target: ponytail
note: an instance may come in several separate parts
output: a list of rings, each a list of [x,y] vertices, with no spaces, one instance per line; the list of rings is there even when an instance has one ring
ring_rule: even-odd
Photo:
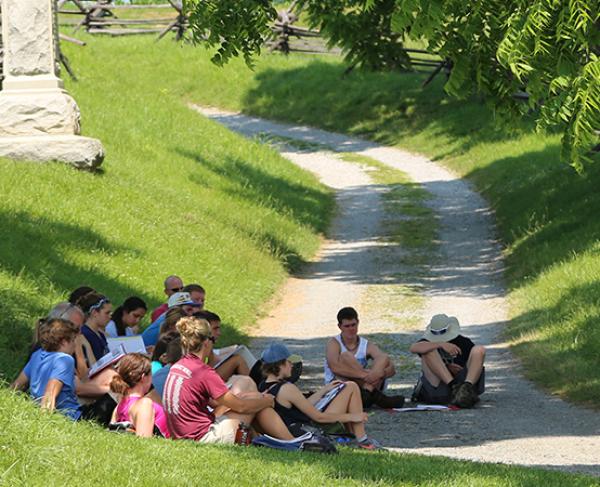
[[[126,394],[130,387],[119,374],[115,374],[112,379],[109,385],[110,391],[122,395],[126,395]]]
[[[149,358],[140,353],[131,353],[124,356],[119,362],[117,366],[117,373],[112,379],[109,385],[111,391],[122,395],[126,395],[130,389],[134,387],[142,380],[143,376],[151,374],[151,364]]]

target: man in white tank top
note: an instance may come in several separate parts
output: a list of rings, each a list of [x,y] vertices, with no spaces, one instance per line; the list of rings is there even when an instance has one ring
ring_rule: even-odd
[[[364,408],[375,404],[384,408],[391,408],[402,407],[404,400],[404,396],[387,396],[382,391],[386,380],[395,374],[395,369],[388,355],[379,349],[377,345],[358,335],[358,315],[355,309],[350,307],[344,307],[337,314],[338,327],[341,333],[328,340],[326,348],[326,357],[324,366],[326,383],[336,380],[350,380],[358,383],[361,388]]]

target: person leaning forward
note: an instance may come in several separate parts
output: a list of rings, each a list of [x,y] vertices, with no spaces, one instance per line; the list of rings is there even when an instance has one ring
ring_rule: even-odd
[[[485,386],[484,361],[486,352],[484,346],[476,345],[467,337],[462,335],[457,318],[441,314],[433,316],[422,338],[410,347],[410,352],[421,356],[422,373],[413,394],[413,401],[437,404],[450,404],[463,408],[473,407],[479,400],[479,396],[484,392]]]
[[[326,348],[325,371],[325,383],[329,383],[334,380],[353,381],[360,385],[363,407],[367,408],[374,404],[383,408],[398,408],[404,405],[404,396],[388,396],[383,393],[386,379],[395,375],[395,369],[388,355],[382,351],[377,345],[358,335],[359,318],[356,310],[351,307],[344,307],[337,314],[338,327],[341,333],[328,340]]]

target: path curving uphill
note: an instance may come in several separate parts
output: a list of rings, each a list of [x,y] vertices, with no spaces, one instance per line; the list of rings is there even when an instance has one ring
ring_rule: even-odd
[[[600,476],[600,414],[574,406],[541,391],[523,377],[519,365],[500,336],[507,317],[507,307],[502,279],[501,249],[494,235],[493,214],[469,183],[423,157],[358,139],[310,128],[270,122],[262,119],[216,109],[192,106],[198,112],[246,136],[271,135],[299,141],[312,149],[281,148],[282,155],[301,167],[316,174],[322,182],[336,190],[337,212],[327,239],[315,259],[300,274],[290,278],[283,288],[270,314],[258,324],[253,345],[258,351],[273,337],[285,340],[293,352],[303,354],[309,387],[320,384],[326,337],[336,334],[335,315],[340,306],[355,305],[361,313],[361,304],[379,288],[412,284],[402,278],[402,267],[389,260],[390,247],[380,239],[384,215],[382,200],[383,188],[372,181],[368,167],[342,161],[335,153],[352,152],[372,158],[402,171],[432,195],[428,204],[436,214],[439,224],[439,249],[420,285],[426,299],[422,315],[422,328],[432,315],[440,312],[457,316],[467,335],[488,348],[486,367],[487,390],[478,408],[453,412],[391,413],[378,410],[369,417],[368,431],[385,445],[398,451],[557,469]],[[421,333],[381,318],[381,313],[372,310],[361,314],[360,334],[378,341],[391,354],[402,359],[392,386],[408,396],[418,373],[416,362],[405,350]],[[328,150],[314,149],[316,143]],[[394,309],[394,301],[390,298],[389,308]]]

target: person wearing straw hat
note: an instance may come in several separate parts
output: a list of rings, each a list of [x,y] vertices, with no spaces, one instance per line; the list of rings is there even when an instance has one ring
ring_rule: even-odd
[[[439,314],[432,317],[430,322],[427,326],[422,338],[410,347],[410,352],[421,356],[422,373],[413,394],[413,401],[437,404],[451,404],[463,408],[473,407],[479,400],[479,396],[484,392],[485,385],[484,362],[486,352],[484,346],[476,345],[467,337],[461,334],[460,326],[457,318],[443,314]]]

